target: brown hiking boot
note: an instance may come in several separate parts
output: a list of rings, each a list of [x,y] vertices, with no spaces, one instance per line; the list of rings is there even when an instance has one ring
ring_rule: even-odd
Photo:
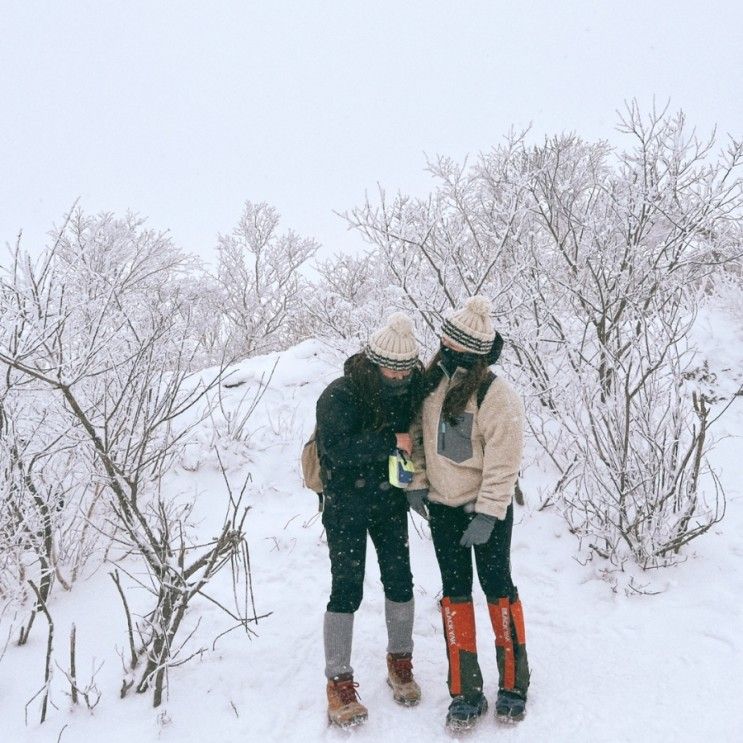
[[[405,706],[415,706],[421,699],[421,689],[414,679],[412,672],[412,655],[409,653],[387,654],[387,662],[388,674],[387,683],[392,688],[394,701]]]
[[[351,727],[365,722],[368,716],[368,709],[358,701],[357,692],[358,683],[354,682],[352,674],[341,674],[328,681],[327,686],[328,708],[328,719],[330,723],[342,727]]]

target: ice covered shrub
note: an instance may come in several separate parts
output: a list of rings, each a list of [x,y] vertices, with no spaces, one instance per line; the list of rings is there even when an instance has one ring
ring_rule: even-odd
[[[688,336],[707,279],[741,259],[743,194],[740,173],[743,144],[732,139],[717,153],[712,138],[702,142],[688,127],[682,113],[653,112],[646,117],[633,102],[619,120],[629,146],[620,151],[567,134],[529,145],[527,133],[515,133],[471,164],[457,165],[443,157],[428,164],[438,186],[428,199],[415,199],[402,195],[366,203],[346,215],[350,225],[361,231],[388,267],[383,279],[394,281],[432,346],[443,313],[467,297],[480,292],[492,297],[499,327],[507,341],[502,373],[514,374],[526,395],[529,429],[559,473],[553,499],[585,550],[620,566],[630,559],[647,569],[676,561],[681,546],[710,528],[724,513],[724,498],[705,458],[712,442],[708,430],[726,404],[693,382],[701,362]]]

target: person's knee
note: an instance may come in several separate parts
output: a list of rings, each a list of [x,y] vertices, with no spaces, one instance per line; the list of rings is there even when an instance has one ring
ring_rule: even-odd
[[[363,585],[356,587],[349,587],[342,590],[334,590],[331,594],[327,607],[328,611],[339,613],[353,613],[357,611],[362,601],[363,595]]]
[[[443,595],[448,596],[459,596],[472,594],[472,577],[471,573],[456,571],[442,571],[442,583]]]
[[[510,562],[506,556],[484,564],[479,563],[477,567],[477,573],[480,585],[486,597],[511,597],[516,591],[512,578],[510,567]]]
[[[407,602],[413,598],[413,587],[412,574],[409,567],[404,570],[397,571],[397,573],[392,575],[387,574],[382,576],[382,582],[385,596],[388,600],[396,602]]]
[[[497,603],[499,599],[507,597],[511,603],[515,602],[518,598],[517,588],[510,579],[506,581],[490,582],[487,586],[483,585],[482,587],[488,603]]]
[[[409,583],[396,583],[392,585],[384,587],[384,593],[386,598],[390,601],[398,603],[408,602],[413,599],[412,581]]]

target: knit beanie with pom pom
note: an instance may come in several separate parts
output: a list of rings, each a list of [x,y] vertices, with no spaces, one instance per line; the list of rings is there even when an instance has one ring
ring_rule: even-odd
[[[406,314],[400,312],[391,314],[384,326],[373,333],[364,351],[368,359],[379,366],[395,370],[410,370],[415,366],[418,360],[418,346],[413,333],[413,324]]]
[[[490,315],[491,311],[491,301],[485,297],[480,295],[467,298],[464,308],[454,312],[444,321],[441,332],[441,337],[461,346],[470,352],[483,355],[489,353],[495,338],[495,332]]]

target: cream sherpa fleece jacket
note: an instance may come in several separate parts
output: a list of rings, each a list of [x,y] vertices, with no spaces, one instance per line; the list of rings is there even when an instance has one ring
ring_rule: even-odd
[[[441,413],[446,393],[462,373],[458,370],[450,381],[445,375],[439,385],[425,400],[418,418],[411,430],[414,446],[412,457],[417,470],[409,489],[428,489],[428,496],[431,501],[449,506],[459,506],[472,503],[476,512],[490,515],[502,520],[511,501],[522,460],[523,446],[524,412],[520,397],[507,381],[499,377],[494,379],[479,409],[475,394],[470,398],[457,425],[453,426],[443,420]]]

